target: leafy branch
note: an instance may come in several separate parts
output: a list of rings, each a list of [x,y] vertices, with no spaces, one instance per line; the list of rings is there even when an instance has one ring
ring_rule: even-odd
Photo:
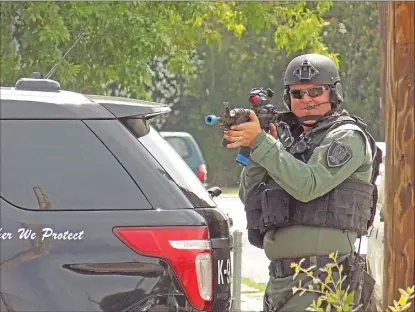
[[[347,278],[347,275],[342,274],[344,269],[343,265],[337,263],[338,252],[329,254],[329,258],[333,260],[333,263],[329,263],[324,266],[324,268],[319,268],[320,272],[327,273],[327,275],[323,282],[319,277],[313,276],[313,272],[316,267],[314,266],[306,269],[301,267],[302,262],[306,259],[302,259],[298,264],[292,262],[291,267],[295,269],[294,280],[300,272],[302,272],[312,279],[312,284],[308,285],[308,288],[304,288],[301,284],[301,280],[299,283],[299,287],[293,287],[293,294],[294,294],[301,290],[300,296],[306,292],[311,292],[319,295],[317,302],[314,300],[310,307],[307,308],[307,311],[318,311],[316,312],[324,311],[322,307],[323,302],[327,302],[326,311],[331,311],[331,306],[335,307],[338,312],[349,311],[353,312],[358,310],[362,305],[352,308],[354,300],[354,292],[348,292],[349,286],[344,291],[343,286],[344,282]],[[339,275],[339,278],[335,280],[333,277],[333,269],[334,267]],[[320,284],[320,290],[315,288]]]
[[[360,304],[354,308],[354,291],[349,292],[349,285],[344,289],[344,283],[348,276],[344,272],[344,268],[342,264],[337,264],[338,253],[329,253],[329,257],[334,262],[326,264],[323,268],[319,268],[319,272],[326,273],[326,277],[322,280],[317,276],[313,276],[316,266],[312,266],[308,268],[300,267],[305,259],[301,259],[299,263],[292,263],[291,267],[295,269],[294,280],[300,273],[304,273],[310,279],[312,283],[308,285],[302,285],[302,281],[300,280],[298,287],[293,287],[293,295],[300,291],[299,296],[303,295],[306,292],[318,294],[318,299],[313,301],[306,310],[318,312],[330,312],[333,306],[337,312],[354,312],[359,310],[363,306]],[[391,312],[399,312],[408,310],[411,304],[409,301],[414,298],[414,286],[411,288],[404,289],[399,289],[401,296],[398,301],[394,300],[394,305],[389,307]],[[335,272],[338,277],[333,277],[333,272]],[[323,309],[323,303],[326,305]]]

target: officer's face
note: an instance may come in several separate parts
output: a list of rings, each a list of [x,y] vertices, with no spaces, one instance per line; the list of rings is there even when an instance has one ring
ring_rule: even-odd
[[[298,117],[303,117],[313,115],[323,115],[330,111],[331,105],[329,102],[329,95],[330,91],[327,87],[323,85],[311,84],[296,84],[290,86],[290,90],[291,106],[292,112]],[[313,123],[312,119],[309,123]],[[305,124],[308,122],[304,122]]]

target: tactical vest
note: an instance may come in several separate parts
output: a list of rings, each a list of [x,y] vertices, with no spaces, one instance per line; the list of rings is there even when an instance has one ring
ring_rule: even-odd
[[[376,211],[377,189],[375,182],[379,172],[379,167],[382,157],[382,152],[376,145],[374,139],[366,129],[366,125],[357,117],[348,115],[348,114],[321,122],[306,134],[298,139],[294,145],[286,150],[299,160],[307,163],[311,157],[314,149],[319,146],[327,134],[334,129],[346,124],[357,125],[356,129],[362,132],[369,141],[373,156],[370,162],[360,167],[357,171],[367,171],[371,165],[373,167],[372,176],[370,183],[355,179],[347,179],[328,193],[308,202],[302,202],[295,199],[276,183],[269,175],[264,182],[257,186],[248,190],[246,196],[245,208],[247,220],[248,236],[250,243],[257,247],[262,248],[262,237],[268,230],[295,225],[300,225],[335,228],[355,232],[360,236],[365,235],[372,222]]]

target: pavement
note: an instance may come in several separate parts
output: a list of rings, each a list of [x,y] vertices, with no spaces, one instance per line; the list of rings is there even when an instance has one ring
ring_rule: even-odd
[[[221,194],[219,198],[215,198],[219,208],[233,219],[233,230],[239,230],[243,232],[242,241],[243,245],[242,250],[242,269],[241,276],[253,282],[252,284],[265,284],[268,280],[268,269],[269,261],[262,250],[251,245],[248,241],[246,227],[246,219],[243,206],[238,196],[234,194]],[[263,305],[263,291],[251,286],[242,283],[241,288],[241,312],[262,311]]]
[[[258,291],[258,289],[242,284],[241,289],[241,311],[245,312],[252,311],[262,311],[263,305],[263,292]]]
[[[233,220],[233,230],[237,230],[242,231],[243,235],[242,237],[243,241],[242,254],[242,276],[251,280],[257,283],[267,283],[268,279],[268,271],[269,261],[266,257],[263,250],[255,247],[250,244],[248,240],[246,227],[247,225],[245,213],[242,203],[237,195],[220,195],[219,198],[215,198],[219,208],[225,213],[227,213]]]

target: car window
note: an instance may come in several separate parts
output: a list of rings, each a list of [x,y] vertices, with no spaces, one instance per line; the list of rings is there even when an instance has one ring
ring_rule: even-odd
[[[145,195],[147,199],[154,208],[165,209],[193,209],[194,205],[188,199],[165,169],[161,166],[156,157],[149,152],[131,131],[129,127],[138,125],[138,129],[145,130],[147,122],[138,118],[131,121],[129,126],[124,125],[124,119],[118,120],[84,120],[85,124],[94,132],[111,152],[120,162]],[[149,128],[148,130],[139,132],[142,135],[147,135]],[[163,140],[163,146],[169,147],[169,144]]]
[[[169,144],[174,148],[183,159],[185,159],[191,156],[191,151],[189,146],[185,139],[180,137],[164,137]]]
[[[34,189],[40,188],[46,193],[52,204],[53,210],[95,210],[118,209],[153,209],[135,183],[117,160],[87,126],[81,120],[1,120],[1,196],[18,207],[37,210],[39,206]]]
[[[182,158],[171,145],[167,144],[161,135],[151,125],[147,135],[141,136],[135,133],[135,129],[134,124],[130,118],[123,121],[123,122],[133,134],[137,137],[139,142],[144,146],[163,168],[168,176],[172,179],[195,207],[216,207],[215,203],[210,196],[206,189],[198,178]]]

